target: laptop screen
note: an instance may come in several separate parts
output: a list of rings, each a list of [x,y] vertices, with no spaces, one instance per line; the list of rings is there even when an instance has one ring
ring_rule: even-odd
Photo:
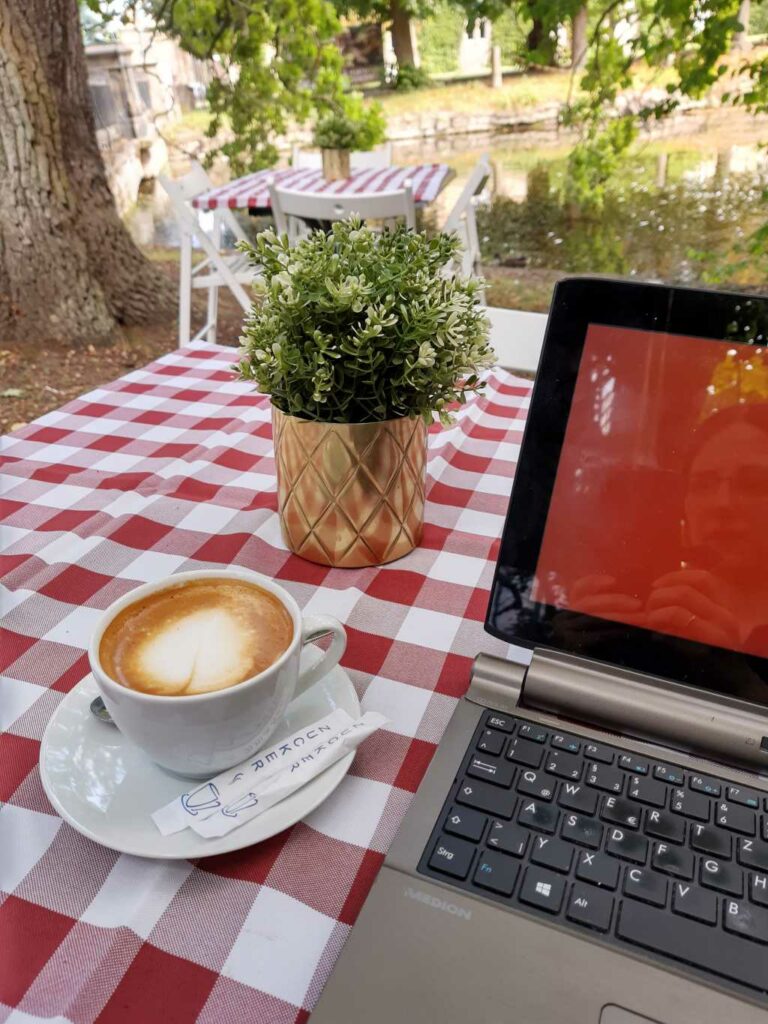
[[[531,646],[536,643],[679,679],[768,705],[768,628],[768,351],[755,333],[748,343],[659,329],[586,322],[581,350],[571,382],[551,374],[554,387],[571,388],[568,402],[559,394],[561,417],[549,401],[550,420],[562,419],[562,434],[548,422],[540,394],[536,436],[524,442],[521,465],[527,461],[523,493],[511,504],[487,625],[497,635]],[[538,531],[522,520],[538,516]],[[521,544],[509,543],[509,533],[518,534]]]

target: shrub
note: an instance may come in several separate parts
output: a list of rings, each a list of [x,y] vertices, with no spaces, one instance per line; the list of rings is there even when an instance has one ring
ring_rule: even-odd
[[[489,321],[477,301],[481,282],[448,277],[444,269],[457,254],[458,243],[454,236],[440,235],[431,239],[402,227],[378,233],[354,219],[335,223],[330,232],[316,231],[293,247],[269,230],[259,235],[254,246],[240,246],[264,272],[267,293],[246,319],[239,370],[242,379],[251,380],[283,413],[323,422],[373,422],[405,416],[421,416],[430,423],[436,413],[444,423],[451,422],[447,407],[484,387],[477,373],[494,361],[488,342]]]
[[[428,86],[431,82],[430,76],[424,69],[408,64],[401,65],[393,64],[384,67],[382,83],[395,90],[405,92]]]

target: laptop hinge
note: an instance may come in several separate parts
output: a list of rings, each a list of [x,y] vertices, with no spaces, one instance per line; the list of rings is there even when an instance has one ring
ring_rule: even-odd
[[[508,712],[525,707],[545,712],[620,734],[668,746],[717,761],[747,766],[753,770],[768,771],[768,715],[756,705],[677,682],[568,654],[537,648],[528,667],[480,654],[475,663],[468,698],[479,704]]]

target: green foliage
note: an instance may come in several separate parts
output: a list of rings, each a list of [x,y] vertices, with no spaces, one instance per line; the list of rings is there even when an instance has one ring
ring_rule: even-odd
[[[267,296],[253,308],[245,323],[242,356],[238,367],[242,378],[253,381],[285,413],[323,422],[373,422],[417,414],[430,423],[436,413],[443,422],[451,422],[446,406],[483,388],[477,372],[493,363],[493,353],[488,344],[488,321],[479,303],[479,283],[447,276],[444,269],[457,254],[458,244],[453,236],[440,235],[431,239],[403,228],[377,233],[354,219],[335,223],[331,232],[316,231],[293,247],[270,231],[259,234],[254,247],[241,246],[264,271]]]
[[[418,32],[419,48],[423,68],[430,73],[442,73],[454,71],[458,68],[459,47],[465,26],[466,16],[455,4],[441,0],[435,7],[433,12],[419,24]]]
[[[393,64],[386,67],[383,72],[383,84],[395,90],[402,92],[408,92],[428,86],[431,82],[428,72],[422,68],[407,64],[401,65]]]
[[[383,142],[386,136],[386,120],[380,103],[364,103],[360,95],[352,94],[343,98],[338,108],[322,116],[317,122],[314,133],[314,145],[318,147],[356,151],[368,151]]]

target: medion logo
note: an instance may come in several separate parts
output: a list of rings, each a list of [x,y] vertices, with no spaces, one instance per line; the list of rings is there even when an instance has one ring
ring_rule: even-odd
[[[409,898],[443,911],[466,920],[470,920],[472,915],[471,910],[465,909],[438,897],[427,893],[421,890],[417,890],[410,887],[405,888],[405,895]]]

